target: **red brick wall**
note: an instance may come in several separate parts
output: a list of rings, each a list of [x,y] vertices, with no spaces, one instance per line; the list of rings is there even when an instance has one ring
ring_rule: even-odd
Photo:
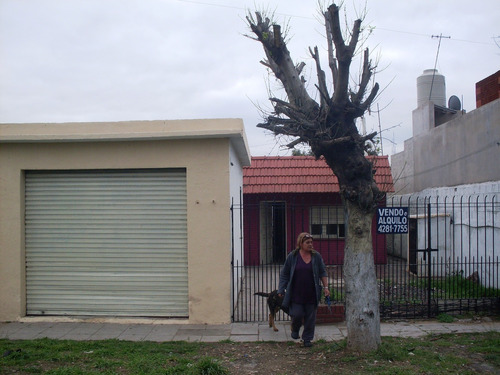
[[[476,108],[480,107],[499,98],[500,98],[500,70],[488,77],[476,83]]]

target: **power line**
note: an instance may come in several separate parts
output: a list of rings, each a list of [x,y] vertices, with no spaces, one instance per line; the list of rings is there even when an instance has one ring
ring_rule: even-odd
[[[438,37],[440,36],[433,35],[414,32],[405,31],[392,29],[375,26],[374,30],[379,30],[397,33],[412,35],[429,38],[429,37],[433,38],[434,37]],[[489,45],[493,45],[493,43],[489,42],[475,41],[463,39],[459,39],[448,37],[451,41],[470,43],[477,44]]]
[[[243,8],[236,6],[226,5],[222,4],[218,4],[200,1],[188,0],[178,0],[176,1],[187,3],[195,4],[200,5],[204,5],[218,7],[230,8],[233,9],[244,10]]]
[[[233,9],[241,10],[246,12],[249,9],[239,6],[229,5],[216,3],[212,3],[208,1],[188,0],[176,0],[179,2],[192,4],[197,5],[201,5]],[[379,30],[397,33],[412,35],[423,37],[440,37],[438,36],[432,35],[414,32],[387,28],[375,26],[374,29]],[[489,45],[495,45],[494,41],[490,42],[477,41],[462,39],[451,39],[451,37],[445,37],[457,42],[478,44]],[[276,12],[275,14],[291,18],[296,18],[312,20],[318,20],[314,17],[311,17],[299,15],[288,14],[284,13]]]
[[[238,6],[236,6],[221,4],[212,3],[208,2],[191,0],[176,0],[180,2],[195,4],[196,5],[204,5],[216,7],[220,7],[234,9],[245,11],[249,9]],[[313,17],[302,16],[298,15],[294,15],[282,13],[274,13],[276,14],[287,17],[294,18],[298,18],[314,20],[316,19]]]

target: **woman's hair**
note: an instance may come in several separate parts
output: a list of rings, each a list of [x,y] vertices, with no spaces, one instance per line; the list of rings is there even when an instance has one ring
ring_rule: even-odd
[[[300,233],[297,239],[296,251],[297,249],[298,251],[301,247],[304,241],[308,239],[312,239],[313,238],[310,234],[306,232],[301,232],[303,233]]]

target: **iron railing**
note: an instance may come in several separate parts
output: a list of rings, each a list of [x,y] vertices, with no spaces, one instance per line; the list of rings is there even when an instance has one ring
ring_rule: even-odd
[[[389,234],[374,240],[374,250],[380,254],[376,258],[376,270],[382,319],[403,318],[423,318],[434,317],[442,313],[453,314],[462,314],[496,310],[500,309],[500,243],[500,210],[496,194],[489,196],[446,197],[442,200],[438,197],[424,198],[411,196],[388,200],[387,207],[408,207],[410,232],[402,234]],[[310,206],[288,200],[285,205],[287,211],[279,216],[288,220],[280,231],[262,230],[266,225],[277,225],[272,221],[262,223],[263,215],[259,223],[246,222],[244,245],[243,250],[245,254],[232,264],[234,285],[232,309],[232,317],[234,322],[254,322],[267,320],[268,313],[265,298],[253,294],[260,291],[269,292],[277,288],[282,262],[256,262],[248,253],[248,249],[258,249],[260,256],[268,251],[276,253],[276,248],[265,248],[285,244],[288,251],[294,247],[290,240],[302,231],[311,231],[308,221]],[[322,253],[329,272],[329,281],[335,304],[344,304],[343,257],[343,237],[335,241],[315,240],[316,249]],[[243,205],[233,206],[234,210],[243,209],[243,216],[247,210],[260,210],[262,206]],[[281,233],[284,229],[287,233],[285,240],[266,239],[266,235]],[[286,320],[290,318],[281,312],[276,319]],[[297,217],[306,218],[297,226]],[[268,260],[273,258],[264,256]]]

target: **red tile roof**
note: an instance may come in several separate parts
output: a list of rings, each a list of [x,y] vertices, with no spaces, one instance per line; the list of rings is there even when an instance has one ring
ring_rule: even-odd
[[[252,157],[251,166],[243,168],[243,194],[272,193],[324,193],[339,192],[339,186],[337,178],[326,163],[323,158],[317,160],[311,156],[288,156],[284,157]],[[394,192],[393,182],[390,167],[387,156],[374,156],[368,157],[372,162],[376,170],[375,180],[380,190],[387,192]]]

